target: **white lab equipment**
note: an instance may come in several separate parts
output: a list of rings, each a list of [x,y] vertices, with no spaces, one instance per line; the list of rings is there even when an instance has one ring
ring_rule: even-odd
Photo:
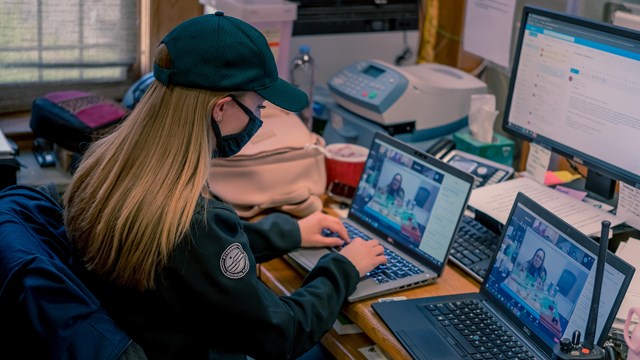
[[[328,143],[337,142],[350,142],[368,146],[375,131],[382,131],[408,142],[423,142],[436,139],[454,132],[467,126],[471,95],[485,93],[488,87],[484,82],[461,70],[443,64],[429,63],[398,67],[380,60],[371,59],[356,62],[341,70],[328,81],[328,88],[338,106],[333,106],[330,121],[325,129],[324,136]]]

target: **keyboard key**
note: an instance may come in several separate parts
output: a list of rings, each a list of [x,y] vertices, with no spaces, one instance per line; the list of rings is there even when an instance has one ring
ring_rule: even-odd
[[[532,353],[513,335],[480,303],[474,300],[466,300],[468,301],[425,305],[427,314],[431,314],[430,321],[437,326],[442,326],[451,337],[446,340],[451,343],[454,339],[458,346],[455,351],[465,351],[473,359],[533,359]]]

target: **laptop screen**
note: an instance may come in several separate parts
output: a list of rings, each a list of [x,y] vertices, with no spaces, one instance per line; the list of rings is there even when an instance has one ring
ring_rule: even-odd
[[[579,330],[584,337],[590,307],[596,270],[597,244],[536,204],[523,203],[523,195],[519,194],[504,231],[500,248],[494,259],[490,272],[483,285],[483,292],[493,303],[497,303],[538,345],[552,347],[564,337],[571,338],[574,330]],[[601,337],[603,328],[611,315],[612,308],[619,306],[621,288],[625,285],[625,275],[607,261],[604,274],[596,332],[596,341]]]
[[[444,264],[455,232],[467,202],[473,180],[471,176],[457,169],[391,138],[377,133],[369,150],[368,158],[350,209],[349,218],[361,224],[365,224],[382,238],[388,239],[405,250],[421,257],[441,268]]]

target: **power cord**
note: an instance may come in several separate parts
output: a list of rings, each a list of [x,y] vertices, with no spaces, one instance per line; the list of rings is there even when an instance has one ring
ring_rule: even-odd
[[[609,360],[616,360],[617,358],[616,352],[614,346],[614,344],[609,341],[606,341],[603,346],[603,350],[604,350],[608,359]]]
[[[403,29],[403,42],[404,48],[402,52],[395,58],[395,65],[398,66],[402,65],[405,62],[410,58],[412,57],[413,53],[410,46],[409,46],[407,38],[407,31]]]
[[[574,172],[578,174],[584,178],[586,178],[586,175],[582,173],[578,167],[571,159],[565,158],[569,166]]]
[[[469,72],[469,74],[478,78],[480,78],[488,66],[489,65],[489,61],[485,59],[483,59],[480,65],[473,70]]]

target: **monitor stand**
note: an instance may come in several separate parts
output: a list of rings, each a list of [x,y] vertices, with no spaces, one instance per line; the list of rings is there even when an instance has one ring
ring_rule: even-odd
[[[609,180],[614,191],[610,195],[608,190],[610,185],[605,184],[605,189],[600,189],[592,183],[590,183],[590,174],[595,173],[595,171],[589,171],[586,180],[584,178],[580,178],[565,184],[559,184],[565,187],[580,191],[586,191],[588,197],[597,201],[604,203],[613,207],[617,207],[618,198],[618,194],[615,190],[615,181],[598,173],[599,177],[604,177]]]
[[[592,170],[588,170],[585,186],[586,190],[594,193],[607,200],[613,199],[615,192],[616,181],[605,175],[601,174],[596,171]]]
[[[618,204],[618,193],[614,191],[613,197],[609,198],[602,197],[597,191],[590,190],[587,186],[589,176],[587,180],[580,178],[565,184],[559,184],[565,187],[580,191],[586,191],[589,198],[606,204],[616,208]],[[640,230],[634,228],[623,223],[612,228],[613,236],[609,241],[609,250],[615,252],[621,241],[627,241],[628,237],[640,238]],[[614,185],[616,182],[609,178]],[[597,238],[592,237],[594,240],[599,241]],[[589,173],[593,173],[596,171],[589,171]]]

